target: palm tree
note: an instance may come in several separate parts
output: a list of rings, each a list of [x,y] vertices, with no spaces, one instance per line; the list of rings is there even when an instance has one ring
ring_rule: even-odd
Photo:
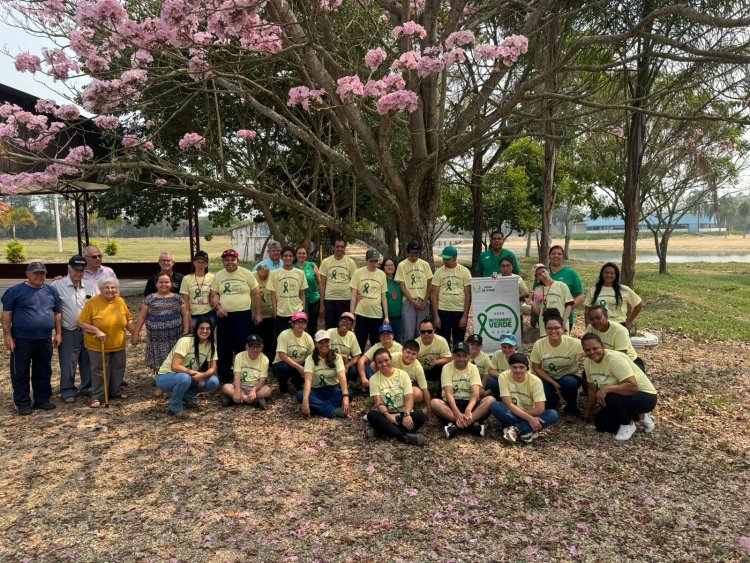
[[[31,224],[36,225],[36,221],[33,215],[29,209],[25,207],[13,208],[9,205],[5,203],[0,203],[0,224],[6,232],[12,231],[12,238],[16,239],[16,224]]]

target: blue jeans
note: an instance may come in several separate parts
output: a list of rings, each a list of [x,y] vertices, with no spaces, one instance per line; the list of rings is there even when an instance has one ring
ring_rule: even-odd
[[[492,396],[499,400],[499,381],[497,377],[488,376],[487,381],[486,389],[490,390]]]
[[[83,344],[83,331],[62,329],[62,341],[58,349],[58,354],[60,369],[60,393],[63,398],[74,397],[79,394],[86,395],[91,394],[91,372],[89,355]],[[80,389],[75,386],[76,368],[78,368],[80,378]]]
[[[403,327],[402,316],[396,317],[389,317],[390,323],[392,326],[394,333],[394,338],[396,342],[401,343],[403,342]]]
[[[156,376],[156,386],[163,391],[171,392],[169,406],[169,410],[175,413],[182,413],[183,409],[183,400],[191,404],[196,396],[200,393],[216,390],[219,385],[219,381],[218,376],[214,375],[205,380],[205,385],[202,389],[187,373],[167,373]]]
[[[15,350],[10,356],[10,371],[14,402],[17,408],[28,408],[32,406],[30,392],[33,387],[34,407],[49,403],[52,395],[51,382],[51,363],[53,352],[52,339],[30,339],[14,337],[15,345]]]
[[[529,422],[513,414],[509,408],[503,402],[496,402],[491,405],[491,414],[495,416],[501,423],[503,427],[510,426],[515,426],[521,435],[534,432]],[[550,426],[559,420],[559,416],[556,410],[549,409],[535,416],[543,421],[543,428]]]
[[[572,413],[578,412],[577,404],[578,390],[582,385],[582,378],[569,374],[563,376],[555,381],[561,386],[561,394],[566,403],[565,412]],[[546,380],[542,380],[546,399],[546,406],[551,409],[556,409],[559,403],[560,396],[557,393],[551,383],[547,382]]]
[[[343,395],[339,386],[329,386],[315,387],[311,388],[309,399],[309,403],[311,414],[315,414],[327,418],[334,418],[334,409],[342,407],[343,401]],[[296,395],[297,403],[303,403],[303,390],[299,390]]]
[[[291,382],[295,389],[300,390],[304,384],[304,380],[298,371],[285,362],[281,361],[272,365],[272,371],[277,380],[279,387],[279,391],[281,395],[289,394],[289,383]]]

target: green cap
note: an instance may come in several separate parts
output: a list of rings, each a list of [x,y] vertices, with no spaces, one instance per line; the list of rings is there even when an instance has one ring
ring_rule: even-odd
[[[453,353],[462,352],[469,354],[470,353],[470,349],[469,344],[465,343],[467,342],[460,341],[454,344],[452,351]]]
[[[369,249],[366,253],[366,260],[368,261],[372,261],[379,260],[380,256],[380,254],[377,250],[373,249]]]
[[[446,246],[440,255],[441,258],[446,259],[450,259],[457,258],[458,253],[456,248],[453,246]]]

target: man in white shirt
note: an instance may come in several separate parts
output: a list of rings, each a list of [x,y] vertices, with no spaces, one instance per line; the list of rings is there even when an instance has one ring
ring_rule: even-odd
[[[117,278],[114,272],[111,268],[102,265],[103,256],[101,250],[95,246],[87,246],[84,251],[84,258],[86,263],[86,267],[83,274],[83,280],[87,281],[93,289],[95,295],[99,295],[98,280],[107,277]]]

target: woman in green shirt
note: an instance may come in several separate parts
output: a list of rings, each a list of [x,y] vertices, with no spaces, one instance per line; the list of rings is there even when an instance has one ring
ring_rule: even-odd
[[[303,271],[307,280],[308,287],[305,290],[305,297],[306,313],[308,317],[307,333],[314,337],[317,330],[319,316],[323,314],[321,307],[321,298],[319,290],[320,277],[318,271],[317,265],[312,262],[308,262],[308,250],[304,245],[300,245],[295,248],[296,260],[294,267]]]
[[[385,272],[387,280],[387,298],[390,323],[393,329],[396,342],[402,343],[403,333],[402,314],[403,294],[399,283],[394,280],[397,267],[395,260],[391,258],[386,258],[381,265],[382,270]]]

